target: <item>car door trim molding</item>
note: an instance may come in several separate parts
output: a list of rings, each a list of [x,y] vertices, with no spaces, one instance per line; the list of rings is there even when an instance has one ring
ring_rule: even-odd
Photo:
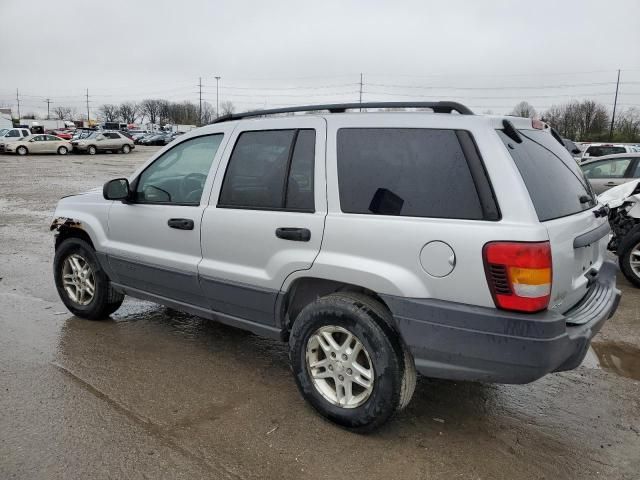
[[[132,297],[157,303],[187,313],[212,320],[270,338],[282,340],[282,329],[276,327],[255,322],[224,313],[182,302],[157,294],[152,293],[133,287],[117,283],[113,283],[113,287]]]

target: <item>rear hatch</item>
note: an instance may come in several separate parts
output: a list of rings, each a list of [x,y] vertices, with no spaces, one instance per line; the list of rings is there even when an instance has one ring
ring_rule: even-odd
[[[521,174],[539,219],[547,229],[551,246],[553,277],[549,309],[564,313],[584,297],[603,263],[608,239],[606,215],[597,217],[594,212],[598,210],[596,197],[578,165],[561,143],[550,133],[550,129],[520,129],[516,130],[521,142],[517,142],[503,131],[498,131]]]

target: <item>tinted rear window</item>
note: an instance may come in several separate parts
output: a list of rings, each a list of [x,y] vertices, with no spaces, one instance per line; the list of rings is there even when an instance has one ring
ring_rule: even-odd
[[[548,132],[535,130],[519,130],[523,142],[518,144],[500,130],[498,134],[503,141],[512,157],[524,181],[540,221],[545,221],[574,214],[595,206],[595,200],[587,181],[579,167],[565,148],[552,137]],[[585,203],[581,203],[580,198],[586,196],[591,199]]]
[[[337,137],[337,160],[341,210],[347,213],[469,219],[483,219],[483,213],[476,189],[466,159],[454,130],[431,129],[365,128],[339,129]]]
[[[585,152],[587,154],[591,157],[597,157],[614,154],[626,153],[625,147],[605,146],[589,146]]]

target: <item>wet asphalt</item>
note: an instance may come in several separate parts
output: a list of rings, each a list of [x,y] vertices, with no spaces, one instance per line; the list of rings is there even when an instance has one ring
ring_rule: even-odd
[[[48,229],[56,201],[61,196],[99,186],[108,179],[127,175],[156,149],[148,147],[128,155],[0,157],[0,479],[103,479],[146,478],[281,479],[350,478],[381,479],[446,478],[481,479],[640,478],[640,293],[619,276],[623,296],[619,310],[598,335],[586,362],[575,371],[550,375],[530,385],[517,386],[451,382],[419,378],[415,395],[409,407],[380,431],[366,436],[349,433],[323,420],[299,397],[288,367],[286,346],[242,331],[130,298],[109,321],[92,322],[73,317],[58,299],[52,277],[53,238]]]

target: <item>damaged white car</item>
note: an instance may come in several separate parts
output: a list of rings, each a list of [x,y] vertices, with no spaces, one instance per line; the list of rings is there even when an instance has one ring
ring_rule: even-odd
[[[640,180],[635,180],[610,189],[599,196],[598,200],[609,208],[608,218],[613,234],[607,248],[618,256],[620,268],[625,276],[631,283],[640,288]]]

